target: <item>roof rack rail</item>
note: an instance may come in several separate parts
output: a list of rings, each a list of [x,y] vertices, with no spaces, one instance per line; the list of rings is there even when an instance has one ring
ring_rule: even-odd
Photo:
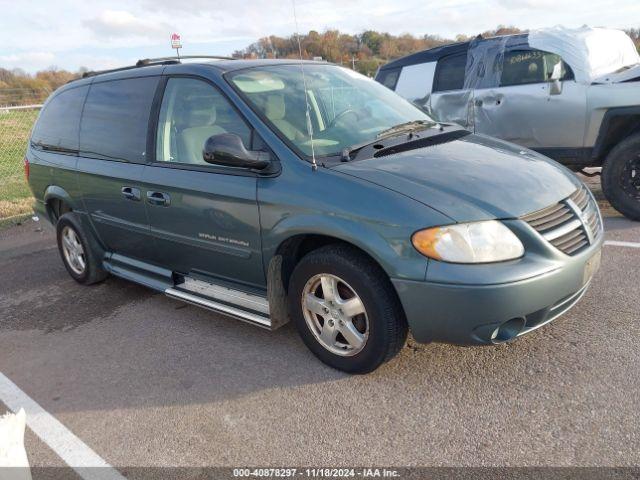
[[[82,78],[90,77],[99,75],[103,74],[116,72],[129,70],[138,68],[142,66],[160,65],[177,64],[181,62],[174,60],[169,61],[157,62],[149,62],[142,64],[138,64],[139,62],[136,65],[103,70],[97,71],[90,71],[83,73]]]
[[[200,58],[205,59],[230,60],[234,60],[236,58],[220,56],[194,55],[188,55],[186,56],[175,56],[155,58],[147,58],[138,60],[135,65],[111,69],[96,71],[90,71],[83,73],[82,78],[90,77],[103,74],[133,69],[146,66],[179,64],[181,59],[196,59]]]
[[[175,56],[155,58],[150,58],[138,60],[136,64],[137,67],[158,63],[170,61],[176,61],[178,62],[183,59],[205,59],[228,60],[237,60],[232,57],[221,56],[199,55],[186,55],[184,56]]]

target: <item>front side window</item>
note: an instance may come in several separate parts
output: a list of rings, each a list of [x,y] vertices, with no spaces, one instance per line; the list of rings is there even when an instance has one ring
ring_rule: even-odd
[[[218,90],[206,82],[191,78],[170,78],[167,83],[163,98],[158,126],[156,153],[156,161],[208,165],[203,159],[202,153],[205,142],[211,136],[224,133],[233,133],[241,138],[246,148],[250,148],[251,132],[249,128],[229,102]]]
[[[41,147],[62,151],[77,152],[79,141],[79,128],[82,108],[89,88],[85,86],[66,90],[54,96],[44,107],[34,128],[32,142]]]
[[[505,52],[504,57],[501,77],[500,86],[507,86],[531,84],[548,82],[553,79],[566,80],[570,78],[571,74],[571,70],[559,55],[538,50],[515,50],[513,51]]]
[[[152,102],[159,79],[155,77],[144,77],[95,83],[91,86],[84,109],[80,134],[80,149],[83,155],[112,160],[142,163],[146,161],[146,147],[148,126]]]
[[[467,52],[461,54],[451,55],[443,58],[438,61],[435,75],[433,92],[446,91],[459,90],[463,88],[464,84],[467,61]]]
[[[380,84],[351,70],[334,65],[305,65],[303,71],[300,65],[279,65],[253,68],[231,72],[229,80],[234,87],[280,136],[286,139],[299,153],[309,157],[312,153],[311,131],[313,135],[313,152],[318,156],[338,156],[344,149],[357,144],[375,140],[377,134],[399,124],[418,120],[432,122],[426,114],[407,101]]]

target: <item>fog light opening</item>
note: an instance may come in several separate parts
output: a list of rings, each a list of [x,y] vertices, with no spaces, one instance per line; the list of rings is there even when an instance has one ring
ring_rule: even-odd
[[[495,329],[492,333],[490,338],[491,342],[495,344],[502,343],[506,342],[515,338],[522,330],[525,324],[525,319],[521,317],[511,319],[503,323]]]

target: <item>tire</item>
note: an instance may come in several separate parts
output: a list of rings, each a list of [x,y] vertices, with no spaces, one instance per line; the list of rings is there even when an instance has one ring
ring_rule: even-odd
[[[627,138],[611,150],[606,159],[603,166],[601,181],[604,195],[615,209],[632,220],[640,221],[640,134],[636,134]]]
[[[101,255],[97,246],[94,241],[87,236],[76,214],[70,212],[61,216],[58,220],[56,227],[58,248],[64,265],[71,277],[79,283],[86,285],[94,284],[103,280],[109,275],[102,267]]]
[[[304,256],[296,266],[292,274],[288,290],[290,315],[304,343],[322,362],[334,368],[348,373],[361,374],[371,372],[396,355],[405,343],[408,329],[403,310],[395,291],[385,272],[358,249],[345,245],[335,244],[323,247]],[[314,313],[308,306],[323,314]],[[332,288],[338,295],[331,294]],[[324,293],[326,287],[329,294]]]

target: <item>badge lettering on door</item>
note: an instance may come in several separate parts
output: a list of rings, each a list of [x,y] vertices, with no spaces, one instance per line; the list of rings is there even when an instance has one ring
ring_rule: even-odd
[[[198,233],[198,237],[202,239],[218,242],[231,244],[243,247],[248,247],[250,246],[249,242],[232,238],[219,236],[205,233],[200,232],[202,233]]]

